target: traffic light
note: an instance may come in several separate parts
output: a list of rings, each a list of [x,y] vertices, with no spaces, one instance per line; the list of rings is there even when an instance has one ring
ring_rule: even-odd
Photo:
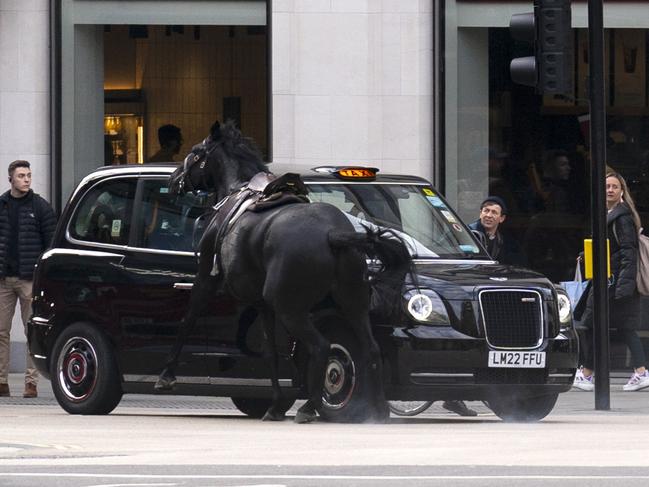
[[[535,55],[512,59],[510,66],[511,79],[516,83],[534,87],[542,94],[570,94],[573,89],[573,68],[574,58],[573,49],[574,39],[571,27],[571,17],[570,0],[534,0],[534,12],[513,15],[510,21],[510,33],[514,39],[533,43]]]

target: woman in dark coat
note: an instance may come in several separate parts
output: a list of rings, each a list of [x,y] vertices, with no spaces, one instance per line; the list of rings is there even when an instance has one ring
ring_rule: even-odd
[[[611,259],[612,284],[609,288],[610,316],[611,327],[616,329],[630,350],[634,373],[622,390],[635,391],[649,387],[649,373],[646,368],[646,359],[642,343],[636,332],[640,314],[640,299],[636,285],[636,280],[638,261],[638,236],[641,226],[639,217],[625,181],[619,173],[609,172],[606,177],[607,226],[610,244]],[[581,322],[588,327],[583,345],[584,351],[583,368],[577,371],[574,386],[585,391],[593,390],[592,317],[592,291],[591,289]]]

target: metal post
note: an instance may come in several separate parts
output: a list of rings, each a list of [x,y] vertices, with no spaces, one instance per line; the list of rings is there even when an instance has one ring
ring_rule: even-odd
[[[609,333],[607,275],[607,248],[606,203],[604,190],[606,151],[606,126],[604,72],[604,40],[603,17],[603,0],[588,0],[589,38],[589,64],[590,134],[591,176],[591,199],[593,243],[593,296],[595,380],[595,410],[610,410]]]
[[[51,157],[50,184],[50,202],[57,214],[62,214],[62,180],[61,131],[61,99],[62,95],[61,84],[61,0],[50,0],[50,81],[50,151]]]

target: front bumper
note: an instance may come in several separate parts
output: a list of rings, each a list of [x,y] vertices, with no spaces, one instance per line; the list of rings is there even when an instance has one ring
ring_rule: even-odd
[[[551,339],[545,339],[539,348],[534,350],[546,352],[546,367],[542,369],[522,368],[488,368],[488,356],[491,349],[484,338],[478,338],[465,335],[449,327],[437,327],[417,326],[412,328],[386,328],[384,336],[380,339],[387,366],[386,394],[389,399],[416,400],[440,400],[444,399],[489,400],[490,396],[499,395],[536,396],[564,392],[571,388],[578,362],[578,339],[574,330],[570,329]]]

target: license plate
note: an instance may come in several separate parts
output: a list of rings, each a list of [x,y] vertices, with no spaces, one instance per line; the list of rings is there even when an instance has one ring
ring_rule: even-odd
[[[490,351],[489,353],[488,366],[496,368],[545,368],[546,356],[545,352],[506,351]]]

